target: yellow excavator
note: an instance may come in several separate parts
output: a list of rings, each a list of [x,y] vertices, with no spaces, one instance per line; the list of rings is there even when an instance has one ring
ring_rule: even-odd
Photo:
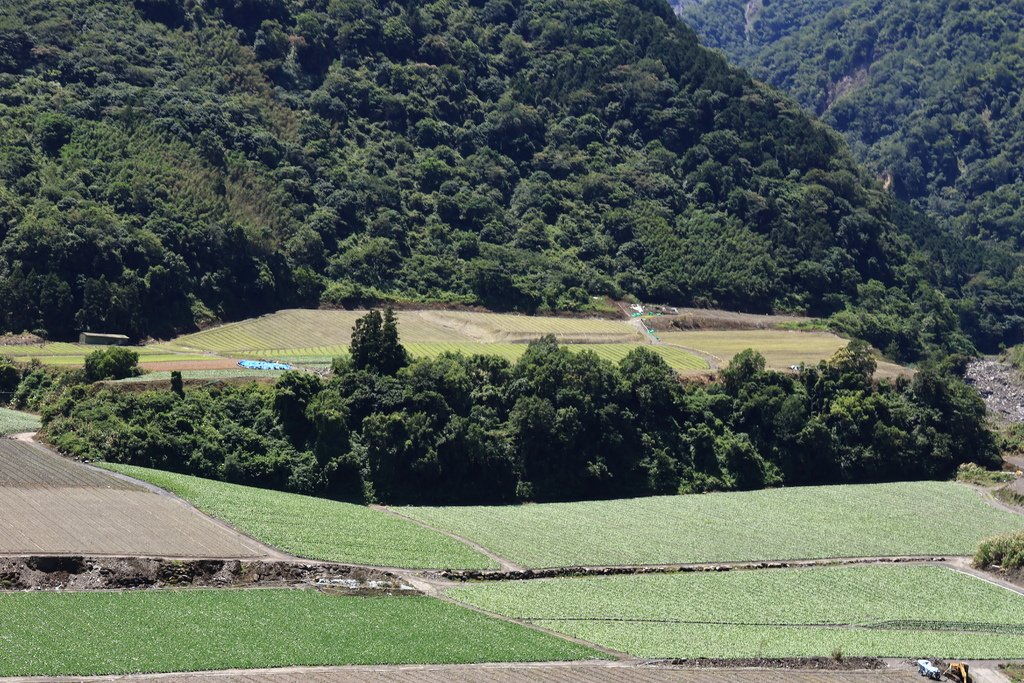
[[[969,667],[965,662],[949,662],[947,667],[943,674],[945,677],[958,683],[971,683],[971,679],[969,673]]]

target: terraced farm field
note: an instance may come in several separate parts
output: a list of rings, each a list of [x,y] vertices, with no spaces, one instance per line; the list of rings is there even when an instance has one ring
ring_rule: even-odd
[[[283,371],[251,370],[240,367],[233,369],[217,369],[181,370],[183,380],[203,380],[236,379],[247,379],[270,378],[275,379],[281,375]],[[113,381],[110,383],[123,384],[130,384],[160,382],[168,382],[171,378],[172,371],[157,371],[155,372],[148,372],[140,376]]]
[[[983,501],[978,493],[964,485],[947,482],[917,482],[909,483],[789,488],[748,492],[655,497],[623,500],[507,506],[397,508],[401,513],[469,539],[522,566],[543,567],[659,564],[941,554],[970,555],[984,537],[1024,528],[1024,517],[999,510]]]
[[[0,594],[0,640],[4,645],[0,675],[17,676],[51,675],[89,675],[317,665],[368,664],[408,664],[579,660],[599,657],[595,651],[556,637],[427,597],[370,597],[330,596],[314,590],[184,590],[172,591],[44,593]]]
[[[548,334],[554,335],[564,342],[585,343],[633,342],[642,340],[639,332],[622,320],[579,318],[451,311],[423,311],[422,315],[450,329],[457,330],[474,340],[485,341],[524,343]]]
[[[347,349],[354,323],[367,312],[292,309],[253,319],[232,323],[178,338],[171,343],[173,348],[200,350],[223,354],[245,354],[263,357],[290,354],[294,356],[334,356]],[[567,341],[616,342],[642,341],[640,335],[623,321],[598,319],[583,319],[427,310],[396,312],[402,343],[443,342],[479,343],[503,341],[524,343],[549,333]]]
[[[765,357],[767,367],[778,370],[786,370],[795,365],[805,364],[812,365],[829,358],[838,350],[846,346],[850,341],[830,333],[824,332],[770,329],[732,330],[712,331],[702,330],[657,332],[663,343],[697,350],[717,358],[720,367],[728,363],[735,355],[749,348],[755,349]],[[892,377],[910,373],[908,369],[880,359],[877,374],[883,377]]]
[[[0,436],[24,432],[35,431],[41,427],[40,417],[31,414],[4,408],[0,408]]]
[[[1018,658],[1024,651],[1024,596],[940,566],[869,566],[861,567],[742,571],[710,574],[680,574],[574,578],[476,584],[449,590],[451,596],[484,609],[521,619],[636,656],[655,658],[719,657],[724,658],[826,656],[838,651],[847,656],[997,658]]]
[[[266,556],[265,550],[259,545],[201,515],[168,496],[161,495],[65,459],[36,445],[0,438],[0,555],[33,554],[131,555],[188,558],[230,557],[241,558]]]
[[[353,504],[220,482],[145,468],[114,464],[103,464],[107,468],[150,483],[175,493],[206,513],[221,519],[247,534],[269,545],[306,558],[358,564],[408,568],[483,568],[496,566],[489,558],[448,537],[380,511]]]
[[[658,333],[661,339],[666,343],[700,350],[718,358],[724,366],[735,355],[748,348],[754,348],[764,356],[769,367],[777,369],[785,369],[801,363],[812,364],[831,357],[837,350],[846,346],[849,341],[831,333],[767,329],[760,330],[696,331],[667,331]]]
[[[574,351],[590,350],[613,362],[617,362],[643,343],[642,335],[623,321],[444,311],[398,311],[397,315],[402,342],[413,357],[434,357],[448,351],[475,354],[497,355],[515,361],[526,351],[526,343],[546,334],[554,334]],[[347,354],[352,328],[365,311],[296,310],[283,311],[259,318],[226,325],[179,338],[166,347],[184,351],[195,350],[306,365],[327,366],[333,358]],[[698,356],[685,350],[668,346],[650,347],[680,372],[707,370],[709,365]]]
[[[85,356],[97,350],[109,347],[97,345],[84,345],[75,343],[49,342],[44,344],[8,346],[0,346],[0,356],[6,356],[18,362],[26,363],[35,359],[46,365],[65,366],[83,366]],[[175,362],[208,361],[212,359],[208,354],[186,353],[165,345],[150,345],[126,347],[140,354],[140,364]]]

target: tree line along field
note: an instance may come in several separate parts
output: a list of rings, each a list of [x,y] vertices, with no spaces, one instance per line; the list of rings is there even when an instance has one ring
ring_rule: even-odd
[[[407,568],[496,568],[497,564],[484,555],[449,537],[384,512],[360,505],[221,482],[141,467],[104,463],[103,467],[150,483],[178,495],[206,513],[223,520],[242,532],[267,544],[304,558],[366,565]]]
[[[967,486],[949,482],[910,482],[882,484],[802,487],[619,500],[503,506],[395,508],[405,515],[468,539],[521,566],[539,568],[554,567],[729,562],[938,554],[969,555],[986,536],[1024,529],[1024,517],[999,510],[983,501],[979,494]]]
[[[41,426],[41,422],[39,417],[31,414],[4,408],[0,408],[0,436],[24,432],[37,431]]]
[[[329,595],[315,590],[174,590],[127,592],[26,593],[0,594],[0,642],[4,642],[0,676],[84,675],[355,664],[435,664],[575,660],[600,658],[598,651],[429,597],[361,597]]]
[[[402,344],[413,358],[433,358],[445,353],[460,353],[466,355],[486,355],[497,356],[515,363],[525,352],[528,345],[523,343],[489,342],[408,342]],[[335,346],[288,349],[263,349],[248,351],[250,355],[263,359],[284,362],[304,366],[328,366],[334,358],[348,355],[348,346]],[[644,346],[661,356],[669,366],[681,373],[705,371],[710,368],[709,364],[698,356],[681,348],[664,345]],[[606,343],[598,344],[574,343],[564,346],[574,352],[589,351],[610,362],[617,363],[640,345],[625,343]]]
[[[986,659],[1018,658],[1024,650],[1024,596],[943,566],[864,566],[856,567],[741,571],[706,574],[674,574],[571,578],[472,584],[448,590],[449,595],[461,601],[640,657],[653,658],[719,657],[723,658],[835,656],[926,657]]]

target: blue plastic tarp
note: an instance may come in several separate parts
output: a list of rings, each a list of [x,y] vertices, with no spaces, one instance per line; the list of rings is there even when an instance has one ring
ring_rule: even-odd
[[[239,361],[238,365],[244,368],[256,370],[275,370],[284,371],[291,370],[292,366],[288,364],[253,360],[244,360]]]

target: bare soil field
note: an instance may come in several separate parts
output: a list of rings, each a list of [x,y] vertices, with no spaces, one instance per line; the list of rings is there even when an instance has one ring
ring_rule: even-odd
[[[79,464],[61,457],[31,442],[3,438],[0,442],[0,487],[35,488],[39,487],[60,488],[85,488],[131,490],[143,490],[141,486],[133,484],[127,480],[112,477],[103,472]]]
[[[180,558],[262,558],[269,553],[262,545],[201,514],[174,497],[163,495],[61,457],[38,445],[0,438],[0,555],[63,554],[109,556],[156,556]]]
[[[149,676],[134,676],[94,678],[22,679],[36,683],[51,681],[74,683],[103,680],[144,683],[470,683],[868,683],[902,683],[920,680],[909,664],[899,669],[838,671],[811,671],[783,669],[700,669],[608,664],[591,664],[485,665],[304,668]],[[0,679],[12,683],[17,679]]]

